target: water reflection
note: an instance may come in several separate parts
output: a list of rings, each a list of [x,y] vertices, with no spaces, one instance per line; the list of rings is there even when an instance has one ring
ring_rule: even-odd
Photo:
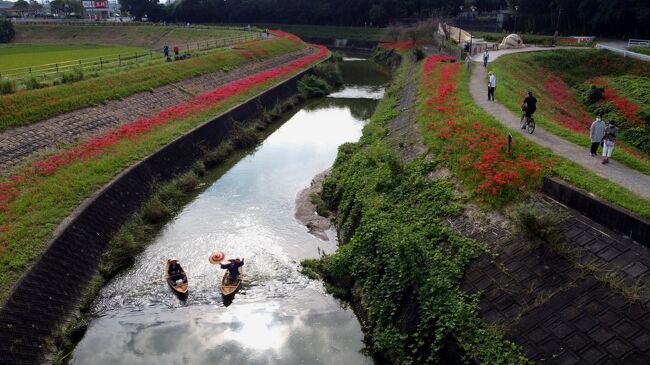
[[[321,252],[333,252],[336,248],[335,234],[328,243],[314,238],[293,216],[296,194],[310,183],[313,176],[332,165],[339,145],[358,139],[366,119],[370,117],[377,102],[371,95],[359,93],[361,99],[325,98],[311,101],[298,111],[287,115],[288,121],[270,136],[251,154],[245,157],[183,209],[159,234],[137,259],[133,267],[113,279],[101,292],[93,307],[100,316],[93,320],[86,335],[75,350],[72,362],[79,364],[372,364],[371,360],[359,352],[363,345],[361,329],[353,314],[325,292],[320,282],[309,279],[299,273],[299,260],[317,256]],[[208,263],[207,256],[215,249],[247,259],[245,283],[232,305],[224,308],[219,291],[221,269]],[[181,301],[171,294],[163,279],[163,264],[167,256],[176,256],[189,275],[190,291],[187,301]],[[347,88],[373,86],[371,80],[356,83],[346,79]],[[385,78],[385,73],[378,73],[376,78]]]

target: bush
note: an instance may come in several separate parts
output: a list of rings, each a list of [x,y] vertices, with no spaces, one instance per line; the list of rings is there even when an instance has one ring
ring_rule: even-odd
[[[11,94],[16,92],[16,83],[14,80],[6,79],[1,79],[0,82],[0,94]]]
[[[561,243],[562,237],[561,231],[559,230],[558,225],[566,216],[553,210],[550,207],[535,203],[530,204],[523,204],[518,207],[515,212],[515,223],[519,229],[525,236],[533,241],[554,244]]]
[[[626,142],[630,144],[647,154],[650,154],[650,127],[646,126],[639,126],[628,129],[620,132],[620,138]]]
[[[0,43],[7,43],[11,42],[14,38],[15,34],[15,31],[13,23],[8,19],[0,19]]]
[[[312,75],[307,75],[298,81],[298,89],[300,93],[306,97],[318,97],[327,95],[331,92],[332,88],[326,81],[316,76]]]
[[[25,80],[25,86],[28,90],[39,89],[45,87],[46,85],[40,82],[37,78],[33,77],[31,77]]]
[[[426,56],[424,52],[421,48],[417,47],[418,48],[413,49],[412,53],[416,60],[419,61],[423,60]]]
[[[340,68],[338,63],[334,62],[325,62],[327,63],[322,63],[313,68],[314,74],[317,77],[324,80],[333,88],[339,87],[343,84],[343,80]]]
[[[186,193],[190,192],[196,189],[200,185],[200,180],[198,176],[193,170],[181,176],[177,181],[176,184],[179,190]]]
[[[80,67],[76,67],[70,72],[66,72],[62,74],[61,81],[63,83],[68,83],[83,80],[84,76],[83,71]]]
[[[169,209],[162,203],[159,196],[156,196],[144,205],[142,215],[145,222],[154,224],[159,223],[169,215],[170,213]]]
[[[318,194],[312,193],[309,196],[311,203],[314,205],[319,216],[324,217],[329,217],[330,213],[329,208],[328,210],[327,204]]]
[[[602,100],[603,98],[604,92],[604,88],[596,85],[590,85],[587,89],[583,94],[583,98],[584,102],[588,105],[592,105]]]

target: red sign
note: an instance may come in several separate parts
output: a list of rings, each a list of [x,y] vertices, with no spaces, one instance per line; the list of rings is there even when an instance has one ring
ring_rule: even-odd
[[[94,3],[94,7],[97,8],[105,8],[109,7],[106,5],[108,5],[106,0],[95,0]]]

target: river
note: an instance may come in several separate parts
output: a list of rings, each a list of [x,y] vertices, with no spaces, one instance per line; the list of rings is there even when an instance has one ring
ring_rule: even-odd
[[[329,242],[312,237],[294,217],[296,194],[309,185],[313,176],[330,167],[341,144],[358,140],[365,123],[372,113],[389,79],[388,72],[360,58],[346,58],[343,63],[345,87],[327,97],[309,101],[283,117],[283,124],[259,145],[202,192],[162,229],[131,267],[110,281],[100,292],[93,305],[96,315],[72,356],[71,363],[78,364],[372,364],[372,359],[362,354],[363,334],[354,313],[326,292],[319,281],[309,279],[299,273],[299,261],[337,250],[336,232],[328,232]],[[222,270],[208,262],[208,254],[215,250],[222,250],[229,256],[245,257],[246,283],[229,306],[225,306],[219,293],[219,284]],[[172,294],[163,279],[164,261],[171,256],[177,258],[189,274],[190,292],[187,300],[181,301]]]

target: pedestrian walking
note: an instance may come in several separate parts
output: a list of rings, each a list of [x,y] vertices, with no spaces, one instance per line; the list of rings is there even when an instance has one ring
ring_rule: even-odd
[[[179,48],[178,46],[174,46],[173,51],[176,57],[177,56],[179,55]]]
[[[617,130],[614,120],[610,120],[608,125],[604,132],[603,149],[602,155],[603,157],[602,164],[606,164],[609,163],[609,159],[611,156],[615,147]]]
[[[496,77],[493,73],[492,71],[489,72],[488,85],[488,100],[490,100],[494,101],[494,94],[496,87]]]
[[[165,45],[163,48],[164,57],[167,58],[169,57],[169,49],[168,45]]]
[[[483,61],[484,69],[485,67],[486,69],[489,58],[489,52],[487,48],[485,49],[483,56]]]
[[[469,53],[468,52],[466,59],[467,69],[468,73],[471,73],[472,61],[472,59]]]
[[[596,119],[592,124],[590,128],[591,147],[590,152],[592,157],[598,156],[597,155],[598,146],[603,143],[603,138],[604,140],[606,126],[604,121],[602,119],[602,113],[599,113],[596,118]]]

